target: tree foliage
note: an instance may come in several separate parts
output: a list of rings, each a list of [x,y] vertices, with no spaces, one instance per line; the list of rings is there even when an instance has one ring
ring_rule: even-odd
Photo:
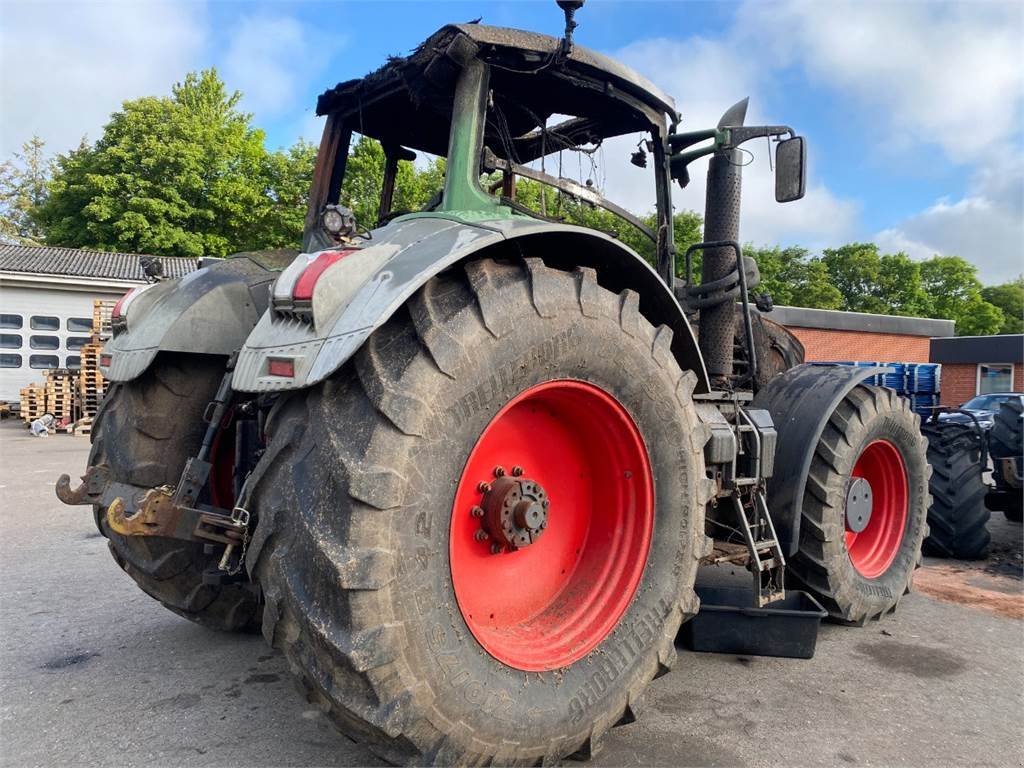
[[[38,208],[38,218],[50,244],[179,256],[223,255],[236,251],[300,242],[306,193],[311,179],[313,148],[302,142],[285,153],[269,153],[264,146],[264,133],[251,125],[251,116],[238,110],[240,92],[228,93],[215,69],[190,74],[172,89],[171,97],[146,97],[126,102],[111,118],[99,140],[60,157],[48,200]]]
[[[1005,334],[1014,334],[1024,332],[1024,276],[1018,276],[1016,279],[1002,284],[983,288],[981,294],[983,299],[1001,310],[1004,316],[1003,325],[998,329],[998,333]]]
[[[22,145],[22,150],[0,164],[0,233],[23,242],[42,241],[43,233],[34,214],[46,200],[54,161],[45,155],[45,143],[38,135],[34,135]]]

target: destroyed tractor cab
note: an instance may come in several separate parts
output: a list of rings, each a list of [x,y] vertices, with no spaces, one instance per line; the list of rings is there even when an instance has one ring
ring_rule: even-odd
[[[909,588],[925,531],[928,473],[917,418],[893,391],[861,383],[878,370],[801,364],[799,344],[750,306],[757,268],[739,248],[741,144],[755,137],[776,138],[777,200],[797,200],[805,190],[805,143],[786,126],[745,126],[745,101],[728,110],[715,128],[681,132],[674,102],[643,77],[571,40],[577,2],[562,2],[567,28],[563,39],[475,24],[445,26],[408,56],[323,93],[317,105],[326,122],[311,191],[303,253],[277,275],[244,260],[229,260],[147,290],[131,302],[103,356],[105,371],[115,383],[94,428],[91,465],[79,489],[63,477],[57,491],[66,502],[92,504],[119,563],[153,596],[193,619],[229,629],[261,624],[266,640],[284,651],[308,696],[347,734],[393,762],[539,764],[595,754],[607,729],[637,719],[648,682],[674,667],[676,632],[700,609],[694,586],[699,563],[735,563],[750,569],[755,605],[769,605],[792,587],[810,592],[837,620],[860,624],[891,611]],[[641,131],[655,188],[656,224],[649,228],[586,185],[547,175],[533,161]],[[547,219],[516,202],[516,177],[532,179],[630,220],[655,243],[655,266],[608,234]],[[352,134],[381,141],[387,158],[377,224],[357,221],[339,201]],[[703,156],[710,157],[704,242],[688,250],[686,280],[676,283],[671,194]],[[417,151],[443,155],[448,163],[442,193],[422,212],[391,211],[396,169]],[[699,280],[691,263],[703,251]]]

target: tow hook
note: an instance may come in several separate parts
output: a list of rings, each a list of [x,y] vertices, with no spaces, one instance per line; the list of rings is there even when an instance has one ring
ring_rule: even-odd
[[[149,489],[111,481],[109,470],[103,465],[89,467],[79,487],[71,489],[69,475],[62,475],[56,483],[56,494],[65,504],[106,506],[105,518],[109,529],[122,536],[159,537],[224,545],[225,549],[218,567],[232,576],[240,571],[249,537],[250,516],[247,510],[237,507],[230,511],[204,505],[191,506],[201,484],[193,474],[206,468],[193,460],[186,468],[178,488],[167,485]],[[241,549],[238,560],[232,565],[233,554],[237,547]]]

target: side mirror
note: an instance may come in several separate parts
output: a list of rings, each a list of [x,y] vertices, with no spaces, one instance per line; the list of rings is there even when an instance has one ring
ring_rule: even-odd
[[[804,138],[799,135],[778,143],[776,151],[776,174],[775,197],[777,202],[784,203],[798,200],[804,197],[806,189],[806,144]]]

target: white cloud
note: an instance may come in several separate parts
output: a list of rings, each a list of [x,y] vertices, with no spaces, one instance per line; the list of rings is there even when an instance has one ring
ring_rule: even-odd
[[[222,60],[222,74],[229,87],[243,91],[243,104],[246,109],[262,116],[276,116],[294,108],[307,83],[314,79],[332,54],[344,41],[336,35],[324,38],[292,17],[277,15],[258,15],[241,19],[233,29],[227,49]]]
[[[802,66],[810,80],[838,90],[864,108],[864,120],[877,128],[880,149],[888,145],[901,149],[914,144],[937,144],[953,161],[977,161],[1019,130],[1024,87],[1024,69],[1021,65],[1022,24],[1024,20],[1024,6],[1018,2],[831,2],[826,6],[805,0],[775,3],[748,2],[738,14],[739,38],[779,64],[794,62]]]
[[[1024,157],[1018,154],[985,166],[977,173],[968,194],[958,200],[940,199],[926,209],[878,233],[875,239],[885,251],[902,251],[914,258],[928,258],[936,254],[961,256],[977,266],[980,279],[986,283],[999,283],[1024,273]]]
[[[61,152],[76,146],[84,134],[95,141],[110,115],[127,99],[169,91],[171,84],[181,79],[205,46],[205,6],[199,3],[153,2],[48,3],[4,3],[0,39],[0,110],[3,114],[0,155],[6,157],[34,133],[46,140],[48,151]]]

